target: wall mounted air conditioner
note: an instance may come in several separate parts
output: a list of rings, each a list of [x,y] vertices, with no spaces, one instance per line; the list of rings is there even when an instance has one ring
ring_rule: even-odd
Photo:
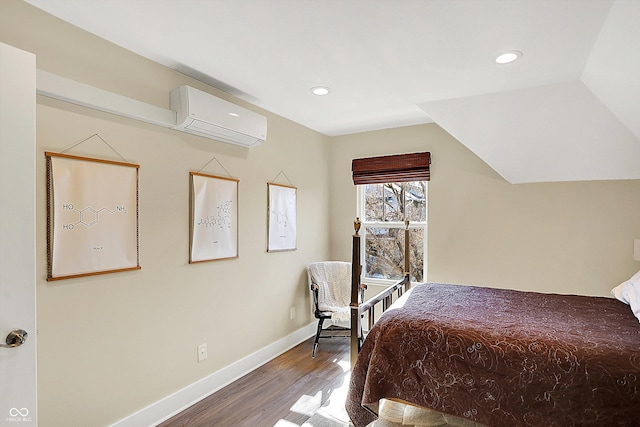
[[[267,129],[267,122],[266,117],[217,97],[189,86],[181,86],[171,91],[170,98],[170,108],[177,114],[177,124],[173,129],[194,134],[208,138],[245,147],[251,147],[259,145],[265,142]]]

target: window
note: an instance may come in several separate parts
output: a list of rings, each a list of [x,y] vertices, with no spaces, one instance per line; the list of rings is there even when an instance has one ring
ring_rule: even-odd
[[[422,282],[425,275],[425,265],[427,218],[427,181],[411,181],[409,182],[377,183],[358,186],[358,215],[361,220],[361,232],[364,244],[363,275],[370,282],[394,282],[400,280],[404,275],[404,240],[405,220],[409,220],[411,281]]]
[[[358,187],[358,215],[361,219],[361,227],[364,245],[363,275],[370,282],[392,283],[401,279],[404,275],[404,248],[405,220],[409,221],[410,257],[411,281],[423,282],[425,277],[425,265],[427,218],[427,183],[430,179],[431,152],[419,152],[366,158],[352,159],[353,182]]]

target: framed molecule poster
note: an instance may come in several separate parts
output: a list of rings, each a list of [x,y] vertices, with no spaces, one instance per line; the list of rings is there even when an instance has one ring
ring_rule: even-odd
[[[46,152],[47,187],[47,247],[48,269],[47,280],[56,280],[139,269],[138,214],[138,177],[139,165]]]
[[[296,250],[297,240],[297,188],[295,187],[272,183],[268,183],[268,252]]]
[[[190,171],[191,180],[190,227],[190,263],[227,259],[238,257],[238,179],[203,174]]]

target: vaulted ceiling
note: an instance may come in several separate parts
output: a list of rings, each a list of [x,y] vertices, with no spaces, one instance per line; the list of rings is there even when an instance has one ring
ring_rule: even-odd
[[[26,0],[32,4],[64,20],[145,57],[203,81],[268,110],[330,136],[423,123],[436,122],[487,163],[511,183],[640,178],[640,0],[170,0]],[[500,51],[519,50],[523,56],[511,64],[497,64],[494,60]],[[327,96],[314,96],[309,89],[317,85],[331,88]]]

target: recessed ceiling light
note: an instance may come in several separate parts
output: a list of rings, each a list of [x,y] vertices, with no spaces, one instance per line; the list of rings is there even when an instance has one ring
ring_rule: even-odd
[[[316,86],[314,87],[313,87],[309,90],[314,94],[319,96],[323,96],[326,95],[330,93],[330,88],[329,88],[325,86]]]
[[[501,64],[506,64],[511,63],[515,61],[521,57],[523,55],[522,52],[516,50],[512,50],[510,51],[506,51],[498,55],[495,59],[496,63]]]
[[[229,112],[228,115],[235,117],[239,117],[239,114],[233,112]]]

